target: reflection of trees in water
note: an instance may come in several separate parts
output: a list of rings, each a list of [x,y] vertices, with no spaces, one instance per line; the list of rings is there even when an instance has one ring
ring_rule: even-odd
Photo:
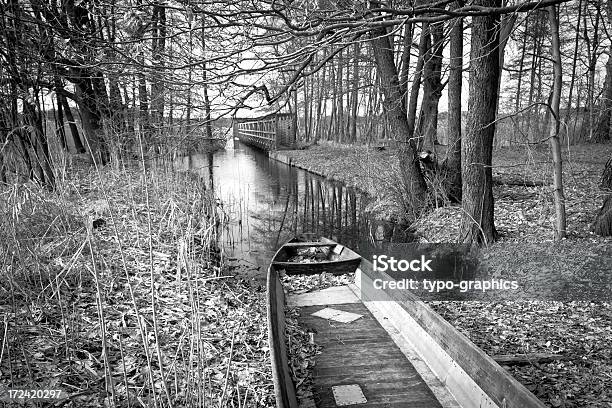
[[[366,200],[363,195],[356,193],[354,189],[346,187],[339,183],[324,180],[307,174],[305,178],[303,193],[300,199],[302,203],[302,219],[297,222],[303,226],[302,232],[312,232],[318,235],[330,237],[348,245],[355,245],[367,235],[367,221],[363,216]]]
[[[228,216],[229,222],[222,224],[223,231],[219,231],[222,243],[227,249],[231,247],[241,253],[253,250],[264,252],[274,251],[283,242],[303,232],[311,232],[317,235],[330,237],[344,244],[355,247],[368,236],[369,224],[363,215],[367,199],[360,193],[337,182],[330,181],[284,164],[270,160],[263,155],[256,154],[249,157],[250,163],[249,168],[257,172],[252,179],[261,184],[257,186],[224,184],[222,176],[217,174],[216,165],[224,165],[212,153],[195,157],[187,156],[182,161],[182,167],[195,170],[210,191],[222,190],[227,193],[220,197],[223,212]]]
[[[249,208],[250,230],[249,236],[244,238],[250,240],[251,246],[273,251],[282,243],[299,233],[300,227],[297,215],[298,201],[300,191],[296,169],[286,166],[280,166],[270,162],[268,170],[271,180],[271,195],[260,202],[254,204],[254,208]]]
[[[213,232],[217,237],[219,245],[227,256],[240,259],[251,264],[265,267],[278,247],[285,241],[304,232],[329,237],[357,250],[368,259],[372,255],[374,242],[404,242],[398,231],[403,230],[393,223],[371,220],[364,212],[369,199],[361,193],[338,183],[272,160],[259,152],[223,152],[215,154],[203,154],[184,157],[176,163],[179,171],[192,170],[195,178],[194,182],[201,183],[202,195],[214,192],[219,199],[218,206],[210,207],[210,213],[219,223]]]
[[[251,239],[251,245],[261,248],[274,249],[287,240],[304,232],[311,232],[317,235],[331,237],[348,245],[354,244],[366,235],[365,222],[361,222],[363,209],[366,203],[359,193],[336,182],[331,182],[304,172],[300,174],[293,168],[270,165],[269,172],[273,182],[272,193],[265,206],[260,204],[254,212],[250,214],[251,223],[250,236],[244,239]]]

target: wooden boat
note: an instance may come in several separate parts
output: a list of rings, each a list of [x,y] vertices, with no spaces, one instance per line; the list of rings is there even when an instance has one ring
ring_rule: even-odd
[[[309,275],[314,274],[319,274],[324,272],[332,274],[344,274],[348,271],[354,271],[359,265],[361,261],[361,257],[352,250],[326,238],[322,238],[317,241],[306,241],[302,238],[295,238],[282,246],[277,252],[272,262],[277,270],[284,270],[288,275],[299,274]]]
[[[386,274],[372,271],[372,263],[360,257],[359,262],[343,262],[334,268],[334,273],[355,273],[355,284],[325,289],[309,293],[286,296],[278,274],[283,270],[291,270],[286,253],[296,245],[284,245],[274,257],[268,271],[267,287],[269,342],[277,408],[298,408],[298,399],[289,367],[285,334],[285,305],[300,307],[299,324],[314,335],[314,342],[322,347],[321,353],[316,356],[312,387],[313,397],[307,406],[326,407],[348,406],[361,407],[430,407],[545,408],[544,404],[497,363],[428,306],[408,291],[383,291],[374,289],[373,279],[392,279]],[[311,315],[330,308],[340,313],[352,313],[361,317],[353,321],[340,323]],[[339,245],[332,241],[321,239],[319,243],[329,245]]]

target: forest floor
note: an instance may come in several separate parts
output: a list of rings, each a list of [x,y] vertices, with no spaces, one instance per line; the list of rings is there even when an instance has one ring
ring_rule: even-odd
[[[568,279],[610,282],[612,259],[612,239],[591,234],[590,226],[603,200],[603,195],[598,186],[605,163],[612,154],[612,144],[571,146],[563,148],[565,193],[567,204],[568,237],[561,242],[553,243],[553,227],[554,213],[550,183],[552,172],[548,146],[504,148],[494,151],[493,167],[495,208],[495,224],[500,236],[498,242],[481,251],[481,261],[500,276],[530,276],[536,273],[543,279],[552,282],[561,276]],[[431,302],[432,307],[489,354],[514,354],[553,353],[562,354],[567,359],[544,363],[535,363],[505,367],[550,407],[612,407],[612,305],[599,299],[572,301],[570,293],[568,302],[543,300],[538,297],[521,301],[487,302],[473,301]],[[299,167],[309,169],[367,192],[374,198],[369,209],[380,218],[396,218],[399,211],[393,187],[398,181],[397,156],[393,148],[381,151],[372,148],[323,145],[304,150],[283,152]],[[411,226],[422,241],[438,243],[455,242],[458,237],[461,214],[460,206],[441,206],[431,211]]]
[[[126,169],[103,168],[99,173],[92,169],[70,168],[58,180],[58,191],[51,193],[33,184],[10,185],[0,192],[0,405],[7,401],[8,388],[62,389],[61,401],[49,400],[39,406],[94,407],[171,406],[220,406],[260,407],[274,405],[265,314],[265,288],[258,283],[228,277],[222,250],[215,245],[216,223],[223,215],[215,200],[197,177],[152,166],[145,177],[139,165]],[[35,406],[15,403],[9,406]]]

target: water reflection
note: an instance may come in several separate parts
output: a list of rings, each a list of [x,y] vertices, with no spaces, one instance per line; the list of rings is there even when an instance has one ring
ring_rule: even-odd
[[[390,230],[386,224],[371,220],[363,214],[368,201],[367,196],[338,182],[334,182],[270,159],[262,152],[244,145],[239,145],[211,154],[197,154],[180,158],[176,164],[178,170],[189,170],[197,172],[205,181],[208,188],[212,188],[221,200],[230,219],[223,233],[223,242],[226,252],[230,257],[244,259],[265,268],[279,245],[298,234],[305,232],[311,232],[321,236],[329,237],[355,249],[365,248],[375,241],[387,238]]]

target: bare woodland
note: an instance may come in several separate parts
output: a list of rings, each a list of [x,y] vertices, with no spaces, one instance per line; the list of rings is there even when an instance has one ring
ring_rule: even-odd
[[[264,369],[262,301],[257,291],[242,287],[229,292],[216,280],[223,265],[215,229],[225,218],[215,197],[187,176],[147,167],[152,159],[168,164],[191,149],[213,151],[237,119],[278,112],[294,114],[300,148],[349,145],[397,152],[399,217],[404,225],[417,223],[440,203],[461,206],[460,241],[485,247],[497,241],[492,160],[498,149],[546,148],[548,159],[545,193],[554,209],[554,241],[568,241],[564,154],[575,145],[609,146],[611,135],[612,93],[612,0],[421,0],[369,1],[325,0],[0,0],[0,191],[2,211],[0,257],[7,280],[0,282],[0,305],[12,310],[0,325],[0,374],[34,380],[25,344],[31,346],[44,335],[19,329],[19,320],[41,322],[47,306],[57,321],[49,326],[55,342],[44,349],[66,355],[56,368],[78,385],[90,380],[102,394],[90,398],[101,406],[270,406],[272,398]],[[612,236],[612,156],[601,171],[600,195],[587,198],[597,202],[598,212],[589,214],[594,234]],[[87,229],[68,209],[68,201],[81,199],[95,189],[104,209],[90,209]],[[69,324],[70,295],[77,298],[84,289],[93,320]],[[183,310],[192,311],[187,329],[173,332],[175,295]],[[257,310],[254,316],[235,312],[239,323],[226,325],[224,320],[237,304]],[[98,240],[92,221],[102,217],[114,238]],[[255,367],[237,369],[234,382],[227,380],[232,360],[256,361]],[[128,299],[134,307],[106,315],[106,305]],[[111,202],[131,220],[119,231]],[[98,361],[80,353],[95,336]],[[205,314],[208,326],[203,326],[200,299],[216,299]],[[123,353],[137,355],[140,363],[126,368]],[[75,386],[73,405],[91,393]],[[132,292],[135,269],[145,293]],[[44,299],[44,305],[29,310],[33,299]],[[214,286],[197,273],[213,273]],[[76,368],[67,366],[77,361],[96,362]],[[82,335],[92,323],[99,334]],[[129,294],[119,296],[113,289],[121,285]],[[161,270],[171,270],[164,279],[154,275]],[[142,316],[137,305],[148,305]],[[78,266],[88,272],[73,275]],[[136,326],[135,334],[120,336]],[[241,330],[252,336],[241,340]],[[202,335],[209,329],[219,336]],[[123,361],[120,376],[115,365]]]
[[[434,150],[437,144],[451,146],[442,166],[455,176],[448,181],[448,194],[463,201],[465,242],[492,242],[495,238],[490,172],[491,150],[494,145],[549,142],[555,165],[553,175],[558,237],[563,238],[565,229],[560,145],[584,142],[604,143],[610,139],[611,88],[609,50],[610,3],[586,0],[567,2],[549,0],[541,2],[362,3],[302,2],[237,4],[221,2],[135,3],[9,1],[2,5],[2,141],[2,179],[27,176],[53,189],[58,154],[87,152],[100,164],[131,156],[141,142],[147,151],[168,152],[176,148],[182,136],[195,132],[211,139],[215,120],[234,117],[240,109],[264,106],[297,113],[300,138],[306,142],[329,140],[344,143],[371,143],[383,139],[398,142],[407,213],[416,218],[427,205],[427,189],[417,159],[418,151]],[[442,94],[447,93],[448,107],[439,106]],[[467,106],[462,106],[462,95],[469,94]]]

